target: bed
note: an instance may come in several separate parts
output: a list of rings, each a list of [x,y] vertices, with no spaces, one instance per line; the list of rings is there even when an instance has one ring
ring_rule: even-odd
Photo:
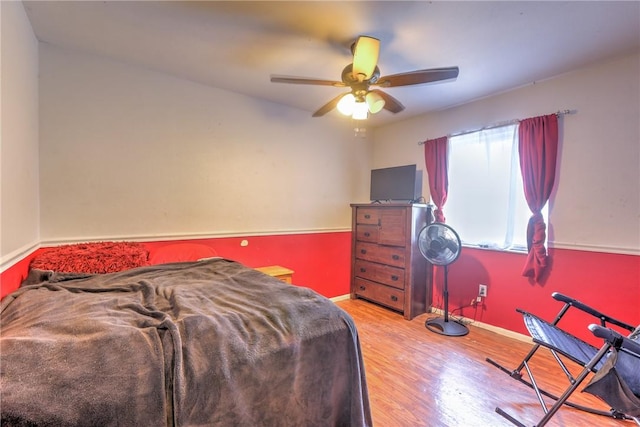
[[[2,327],[0,333],[0,406],[3,426],[143,426],[372,426],[365,375],[357,331],[351,317],[327,299],[308,289],[287,284],[226,258],[211,258],[206,260],[143,266],[114,273],[98,274],[32,269],[20,289],[4,298],[0,307]]]

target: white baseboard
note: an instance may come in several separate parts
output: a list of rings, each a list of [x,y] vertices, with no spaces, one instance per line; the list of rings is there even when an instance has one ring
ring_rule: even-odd
[[[333,302],[342,301],[350,299],[350,294],[346,294],[339,296],[330,298],[331,301]]]
[[[503,328],[499,327],[489,324],[464,317],[454,316],[458,319],[464,324],[471,325],[494,332],[504,336],[528,343],[532,343],[532,340],[530,336],[519,333]],[[433,308],[431,312],[440,315],[444,315],[444,311],[440,309]]]

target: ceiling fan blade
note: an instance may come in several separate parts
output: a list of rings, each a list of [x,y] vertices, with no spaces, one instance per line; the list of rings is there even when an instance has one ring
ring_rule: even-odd
[[[353,76],[359,81],[367,80],[372,76],[378,61],[380,42],[378,39],[367,36],[360,36],[356,42],[353,51],[354,60],[353,61]]]
[[[384,108],[385,109],[395,114],[400,112],[404,110],[405,108],[397,99],[390,95],[380,90],[375,89],[370,91],[379,95],[385,101]]]
[[[345,83],[337,81],[311,78],[299,77],[277,76],[271,76],[271,82],[280,83],[300,84],[315,85],[321,85],[339,87],[346,87]]]
[[[421,84],[453,79],[457,78],[459,71],[459,67],[449,67],[447,68],[439,68],[420,70],[380,77],[375,85],[386,87],[404,86],[411,85]]]
[[[343,97],[347,94],[343,93],[334,98],[315,112],[313,113],[312,117],[319,117],[324,115],[330,111],[337,107],[337,105],[341,99]]]

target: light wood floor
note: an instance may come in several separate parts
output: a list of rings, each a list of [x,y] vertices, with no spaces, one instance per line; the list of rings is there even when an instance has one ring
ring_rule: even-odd
[[[427,330],[423,323],[435,314],[421,315],[408,322],[401,315],[362,300],[345,300],[336,303],[353,317],[358,329],[366,372],[373,422],[376,427],[448,426],[480,427],[513,425],[494,411],[497,405],[527,425],[535,425],[544,414],[533,391],[485,361],[489,357],[510,369],[516,368],[530,348],[529,344],[471,325],[469,334],[463,337],[448,337]],[[603,426],[632,427],[635,423],[590,414],[564,407],[554,416],[548,426]],[[531,362],[540,367],[538,381],[550,385],[548,389],[559,394],[567,387],[566,379],[546,350],[537,356]],[[605,410],[609,409],[594,397],[585,393],[575,393],[578,403],[589,403]]]

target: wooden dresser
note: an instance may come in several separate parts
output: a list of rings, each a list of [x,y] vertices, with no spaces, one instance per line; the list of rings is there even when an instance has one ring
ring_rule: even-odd
[[[380,304],[402,313],[407,321],[430,310],[432,298],[431,288],[432,272],[431,264],[422,256],[418,248],[417,237],[421,229],[431,221],[430,208],[424,204],[352,204],[352,254],[350,294],[352,299],[361,298]]]

